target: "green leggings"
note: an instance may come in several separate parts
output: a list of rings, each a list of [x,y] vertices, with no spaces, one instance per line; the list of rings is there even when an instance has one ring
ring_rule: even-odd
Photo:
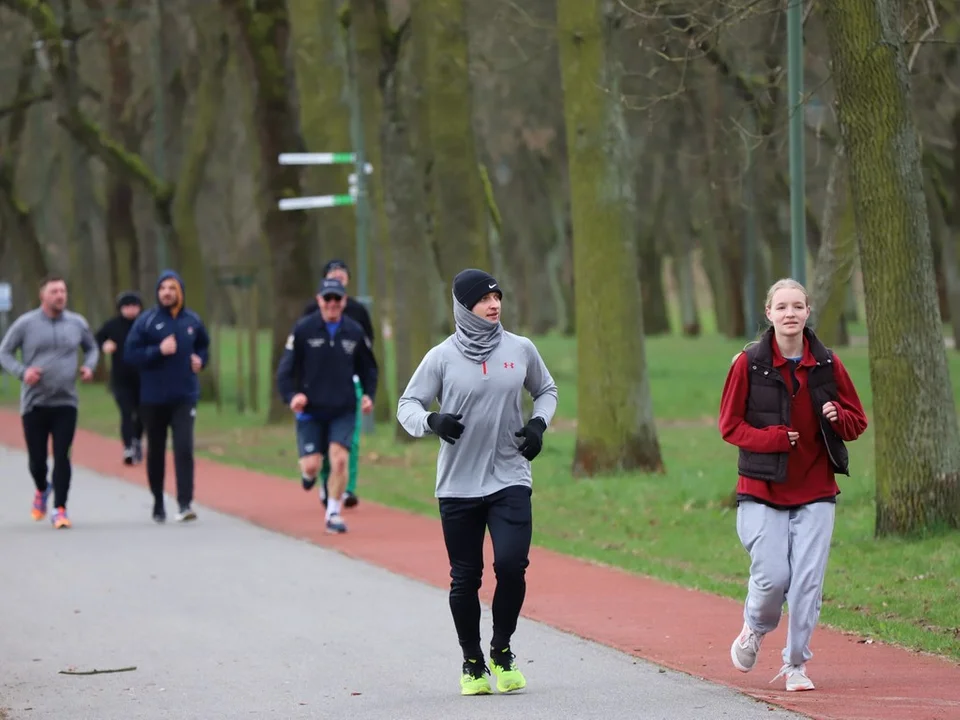
[[[359,453],[362,424],[362,415],[360,407],[360,402],[358,397],[356,416],[356,420],[349,457],[348,472],[348,482],[346,491],[352,494],[356,494],[357,477]],[[326,483],[329,477],[330,471],[329,457],[326,454],[323,459],[320,477],[322,483]]]

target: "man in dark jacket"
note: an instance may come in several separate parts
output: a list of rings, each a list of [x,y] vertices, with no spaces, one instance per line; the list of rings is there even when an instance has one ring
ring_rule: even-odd
[[[112,356],[110,375],[110,387],[120,413],[120,432],[123,445],[123,462],[129,466],[142,460],[142,444],[143,427],[139,411],[140,378],[138,368],[127,363],[125,359],[124,347],[127,335],[142,309],[142,302],[139,294],[134,291],[126,291],[119,295],[116,302],[118,314],[105,322],[95,335],[95,339],[104,356]]]
[[[353,438],[353,452],[351,452],[348,471],[349,477],[343,503],[345,507],[355,507],[359,501],[356,491],[358,470],[359,448],[361,429],[360,412],[356,414],[357,422]],[[348,295],[346,299],[343,314],[361,325],[372,346],[374,339],[373,324],[365,305]],[[324,268],[324,277],[340,281],[344,288],[348,287],[350,278],[348,265],[342,260],[335,259],[328,262]],[[322,484],[322,501],[325,505],[327,499],[327,490],[330,471],[329,458],[325,458],[320,473]],[[318,304],[316,299],[309,301],[304,310],[303,317],[318,311]]]
[[[160,275],[157,285],[157,306],[141,314],[129,332],[125,344],[126,361],[140,368],[140,403],[147,441],[147,476],[154,499],[153,519],[158,523],[166,520],[163,493],[168,428],[172,431],[178,507],[177,522],[196,520],[196,515],[191,506],[194,492],[194,426],[199,393],[198,373],[208,364],[209,336],[199,315],[185,306],[185,289],[182,279],[175,271],[167,270]]]
[[[364,414],[372,411],[377,383],[377,367],[370,341],[359,324],[343,314],[346,292],[339,280],[324,278],[318,291],[320,310],[300,319],[291,332],[277,371],[277,387],[281,396],[295,414],[302,483],[305,490],[311,489],[316,482],[322,459],[326,456],[330,461],[329,494],[326,503],[326,529],[332,533],[344,533],[347,529],[340,516],[340,508],[347,482],[347,467],[353,447],[357,413],[354,378],[358,378],[362,391],[360,409]]]

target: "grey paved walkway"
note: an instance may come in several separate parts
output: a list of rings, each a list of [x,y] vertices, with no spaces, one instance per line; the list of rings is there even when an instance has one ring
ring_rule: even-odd
[[[70,506],[74,529],[56,532],[47,521],[35,524],[28,515],[32,490],[23,453],[0,448],[0,704],[11,720],[70,718],[74,720],[213,720],[221,718],[374,720],[621,719],[713,720],[723,718],[776,720],[796,717],[716,685],[704,683],[523,619],[514,642],[529,688],[517,695],[464,698],[458,694],[459,656],[444,592],[314,546],[200,508],[197,524],[156,526],[149,519],[151,503],[146,489],[76,469]],[[86,676],[61,675],[58,671],[120,668],[137,666],[133,672]],[[489,640],[489,616],[484,612],[484,639]]]

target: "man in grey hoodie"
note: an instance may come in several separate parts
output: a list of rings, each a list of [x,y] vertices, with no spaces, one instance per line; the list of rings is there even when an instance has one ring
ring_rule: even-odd
[[[426,353],[399,401],[397,419],[408,433],[419,438],[430,432],[440,437],[436,491],[451,571],[450,606],[463,654],[461,691],[465,696],[491,693],[481,643],[479,589],[482,581],[484,535],[488,527],[493,544],[496,587],[492,606],[493,624],[490,659],[500,693],[518,690],[527,685],[510,647],[526,592],[525,576],[532,533],[532,479],[530,463],[542,449],[542,437],[557,408],[557,388],[535,345],[527,338],[504,331],[500,321],[502,291],[497,281],[483,270],[467,269],[457,275],[453,283],[455,333]],[[521,394],[525,388],[534,399],[532,418],[524,424],[521,409]],[[439,413],[427,410],[439,398]]]
[[[40,289],[40,307],[22,314],[11,326],[0,344],[0,366],[22,382],[20,408],[30,471],[36,487],[31,516],[38,521],[46,517],[50,488],[47,478],[47,448],[52,436],[54,466],[52,476],[55,511],[50,519],[56,529],[71,527],[66,510],[72,472],[70,460],[70,452],[77,424],[78,395],[76,388],[78,369],[77,348],[84,349],[84,361],[78,372],[87,383],[92,379],[99,357],[97,345],[87,321],[82,315],[66,310],[67,286],[63,278],[49,275],[42,283]],[[22,361],[15,356],[19,349]]]

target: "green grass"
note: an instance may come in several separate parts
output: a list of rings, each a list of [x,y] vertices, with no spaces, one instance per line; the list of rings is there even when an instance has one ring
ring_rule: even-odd
[[[736,479],[736,449],[721,442],[714,420],[722,386],[731,358],[744,344],[713,335],[694,340],[674,336],[648,340],[647,352],[654,406],[667,472],[660,476],[632,474],[575,480],[570,475],[576,411],[576,347],[572,339],[550,336],[536,341],[561,390],[556,422],[535,465],[535,543],[545,548],[617,566],[681,585],[742,600],[749,561],[735,534],[735,511],[727,504]],[[917,540],[874,540],[874,457],[872,428],[850,448],[853,478],[839,478],[842,489],[822,613],[822,622],[847,631],[960,660],[960,533],[936,534]],[[234,342],[225,335],[223,349],[223,412],[206,403],[197,415],[198,454],[221,461],[297,479],[292,426],[265,427],[260,413],[240,415],[233,408],[236,358]],[[363,440],[359,490],[361,497],[436,517],[433,494],[436,440],[397,443],[393,425],[384,425]],[[115,436],[117,421],[113,402],[102,386],[83,388],[82,426]],[[839,351],[859,390],[869,414],[872,404],[866,347],[850,347]],[[265,338],[261,352],[261,411],[273,386],[266,371],[269,352]],[[960,384],[960,356],[948,353],[956,389]],[[6,402],[13,400],[14,384],[8,380]],[[731,633],[737,632],[739,620],[731,616]]]

